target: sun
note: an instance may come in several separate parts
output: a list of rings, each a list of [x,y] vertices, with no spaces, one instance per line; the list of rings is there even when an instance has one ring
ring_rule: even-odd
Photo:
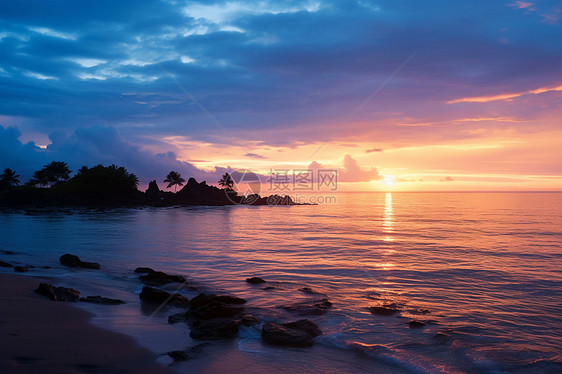
[[[383,180],[385,185],[389,187],[395,186],[396,184],[396,177],[393,175],[384,175],[384,179]]]

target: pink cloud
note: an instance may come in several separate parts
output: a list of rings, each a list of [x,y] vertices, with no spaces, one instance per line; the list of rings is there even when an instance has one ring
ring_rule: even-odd
[[[514,3],[508,5],[510,6],[519,9],[526,9],[532,6],[533,4],[529,2],[519,1],[515,1]],[[536,10],[534,9],[528,9],[531,10]]]

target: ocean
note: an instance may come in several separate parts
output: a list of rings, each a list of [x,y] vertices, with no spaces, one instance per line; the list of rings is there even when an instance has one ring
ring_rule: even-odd
[[[15,264],[35,265],[26,275],[49,277],[55,285],[77,288],[82,294],[121,298],[126,305],[109,306],[81,303],[77,306],[93,312],[95,324],[133,336],[141,344],[159,355],[159,361],[180,372],[219,372],[223,371],[284,373],[289,372],[408,373],[562,373],[562,193],[337,193],[332,203],[306,206],[269,206],[181,207],[100,210],[10,211],[0,213],[0,259]],[[165,352],[197,346],[200,342],[191,340],[187,324],[168,325],[167,316],[179,310],[172,308],[154,309],[140,303],[138,298],[142,285],[134,271],[138,265],[185,276],[193,288],[177,290],[191,299],[198,291],[231,294],[248,299],[247,311],[265,321],[287,322],[301,318],[279,307],[300,301],[328,298],[334,305],[323,315],[309,317],[324,331],[311,348],[282,348],[262,345],[259,327],[244,327],[233,341],[215,341],[200,347],[201,355],[183,363],[172,364]],[[102,263],[101,271],[61,267],[57,260],[64,252],[78,255],[82,260]],[[393,303],[402,311],[389,317],[370,313],[369,307]],[[268,281],[259,287],[245,282],[246,277],[259,276]],[[422,328],[410,328],[408,322],[414,319],[426,323]],[[298,290],[304,287],[312,288],[314,295]],[[12,272],[11,268],[0,268],[0,272]],[[163,288],[174,292],[175,284]]]

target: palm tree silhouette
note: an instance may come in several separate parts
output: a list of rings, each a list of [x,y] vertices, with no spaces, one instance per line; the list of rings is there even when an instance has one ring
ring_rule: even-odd
[[[16,186],[20,183],[19,179],[16,179],[20,176],[18,174],[17,176],[15,171],[9,168],[6,168],[3,173],[0,177],[0,185],[10,186],[8,187]]]
[[[224,187],[228,190],[232,190],[232,188],[234,184],[234,182],[230,174],[226,172],[218,182],[219,185]]]
[[[168,183],[167,188],[174,186],[174,192],[176,192],[177,188],[177,186],[183,186],[183,182],[185,182],[185,178],[184,180],[179,173],[175,171],[171,171],[167,176],[165,180],[163,182]]]

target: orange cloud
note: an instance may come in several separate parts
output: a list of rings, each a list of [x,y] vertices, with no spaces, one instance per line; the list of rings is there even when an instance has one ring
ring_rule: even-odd
[[[447,102],[447,104],[451,104],[463,102],[487,102],[501,100],[505,100],[523,96],[527,94],[537,94],[554,91],[562,91],[562,85],[555,87],[545,87],[533,90],[523,92],[503,94],[491,96],[473,97],[463,98],[452,100]]]

